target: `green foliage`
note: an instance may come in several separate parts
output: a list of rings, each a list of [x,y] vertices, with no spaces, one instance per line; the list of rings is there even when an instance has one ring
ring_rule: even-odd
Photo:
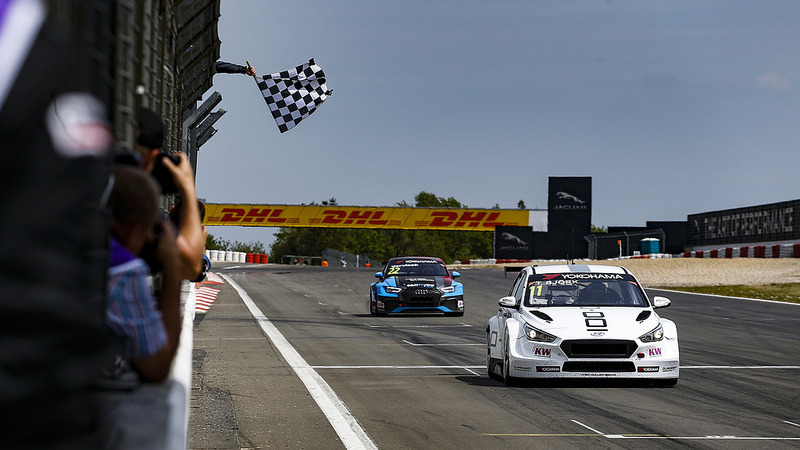
[[[272,258],[277,261],[284,255],[320,255],[324,249],[329,248],[355,254],[365,254],[378,261],[385,261],[392,257],[406,255],[439,257],[449,263],[458,260],[492,257],[492,232],[421,230],[350,229],[332,228],[281,228],[275,234],[276,239],[271,248]],[[415,207],[445,207],[462,208],[467,207],[452,197],[446,199],[424,191],[415,196]],[[402,200],[396,206],[405,207],[413,206]],[[332,198],[328,203],[335,202]]]
[[[605,226],[601,226],[599,227],[595,225],[591,225],[591,233],[607,233],[607,229]]]

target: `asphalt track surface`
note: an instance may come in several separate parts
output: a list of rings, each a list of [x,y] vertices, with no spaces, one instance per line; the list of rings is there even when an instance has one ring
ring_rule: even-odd
[[[673,304],[658,313],[677,322],[681,351],[681,379],[673,389],[606,381],[534,384],[507,387],[485,374],[485,328],[488,318],[498,312],[497,300],[507,292],[515,276],[491,269],[461,269],[467,311],[463,317],[432,315],[373,317],[368,311],[368,286],[374,279],[374,270],[270,265],[228,265],[214,268],[226,281],[210,311],[195,320],[192,401],[189,434],[190,448],[302,448],[461,449],[484,448],[800,448],[800,305],[705,296],[664,291]]]

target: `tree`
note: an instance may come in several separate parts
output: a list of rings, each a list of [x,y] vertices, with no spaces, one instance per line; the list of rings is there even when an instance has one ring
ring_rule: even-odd
[[[275,233],[276,241],[272,244],[271,253],[273,260],[279,260],[282,255],[319,255],[327,248],[357,254],[365,254],[375,261],[385,261],[392,257],[405,255],[436,256],[448,262],[459,260],[490,257],[492,253],[492,232],[421,230],[313,228],[281,228]],[[415,207],[443,207],[462,208],[466,207],[453,197],[445,198],[423,191],[414,197]],[[400,201],[395,205],[401,207],[412,207],[405,201]],[[321,204],[335,204],[336,199],[332,198]]]
[[[520,199],[517,205],[518,209],[527,209],[524,201]]]

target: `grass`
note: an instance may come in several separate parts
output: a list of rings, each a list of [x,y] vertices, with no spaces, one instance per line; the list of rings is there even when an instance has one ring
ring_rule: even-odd
[[[800,303],[800,283],[789,283],[785,284],[753,285],[713,286],[670,287],[665,289],[716,295],[772,300],[795,303]]]

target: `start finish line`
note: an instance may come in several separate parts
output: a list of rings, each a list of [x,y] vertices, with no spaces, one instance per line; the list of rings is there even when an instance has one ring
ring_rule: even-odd
[[[204,224],[208,226],[242,226],[287,227],[350,228],[445,230],[480,231],[493,231],[498,226],[532,226],[535,231],[547,231],[547,210],[501,209],[379,207],[292,205],[216,204],[207,203]]]

